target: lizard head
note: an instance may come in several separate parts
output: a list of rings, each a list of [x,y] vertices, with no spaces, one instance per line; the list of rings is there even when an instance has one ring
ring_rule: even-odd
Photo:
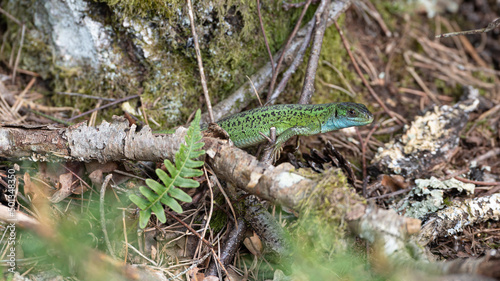
[[[337,103],[329,105],[328,115],[326,121],[321,126],[321,132],[326,132],[354,126],[361,126],[369,124],[373,122],[373,116],[370,112],[365,105],[356,103],[347,102],[343,103]]]

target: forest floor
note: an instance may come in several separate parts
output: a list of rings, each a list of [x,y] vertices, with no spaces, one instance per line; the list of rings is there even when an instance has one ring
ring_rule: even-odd
[[[391,118],[376,99],[359,82],[352,89],[360,93],[375,115],[375,122],[369,126],[301,138],[299,152],[295,153],[304,166],[315,166],[312,148],[320,149],[328,140],[346,158],[352,163],[356,176],[357,191],[383,209],[397,206],[398,202],[407,196],[416,179],[435,177],[441,180],[454,178],[465,183],[475,183],[474,194],[457,191],[445,191],[445,206],[452,202],[488,196],[500,192],[500,28],[481,34],[435,39],[436,34],[484,28],[500,14],[500,5],[488,5],[488,1],[464,1],[454,14],[444,12],[429,19],[423,10],[410,16],[401,11],[387,11],[381,3],[378,7],[354,5],[346,12],[343,29],[357,60],[379,99],[396,118]],[[464,128],[458,132],[458,142],[452,152],[435,161],[429,170],[393,176],[395,170],[384,170],[374,164],[376,156],[390,141],[400,138],[417,118],[433,110],[435,106],[452,106],[467,99],[471,92],[477,92],[478,105],[469,115]],[[61,165],[42,163],[29,163],[23,161],[19,178],[23,185],[21,210],[49,224],[64,224],[39,216],[45,212],[63,214],[66,207],[87,208],[91,204],[84,192],[98,193],[95,188],[72,177],[63,176],[70,170],[86,178],[92,177],[90,170],[111,171],[133,165],[127,172],[144,177],[152,172],[145,167],[128,163],[110,164],[104,167],[95,168],[78,163]],[[160,265],[167,256],[178,258],[168,270],[178,273],[185,269],[181,264],[189,261],[201,245],[191,237],[185,236],[185,227],[170,220],[171,226],[155,224],[133,239],[146,243],[143,249],[132,249],[131,242],[116,247],[118,256],[136,255],[127,261],[131,263],[144,263],[143,255],[154,265]],[[462,232],[447,236],[441,236],[426,246],[436,259],[452,259],[484,256],[500,246],[500,222],[492,220],[465,226]],[[15,82],[11,82],[11,69],[8,62],[1,62],[0,69],[2,82],[10,92],[25,100],[25,104],[35,101],[42,106],[51,107],[40,103],[43,99],[39,89],[46,91],[50,83],[25,70],[19,73]],[[199,227],[205,224],[198,219],[207,217],[210,201],[204,199],[209,187],[201,176],[202,187],[189,193],[195,200],[186,206],[181,218],[191,222],[191,227]],[[22,105],[3,103],[0,121],[4,123],[40,125],[54,122],[29,113],[9,115],[3,111],[17,112]],[[134,212],[123,207],[112,220],[118,229],[109,230],[111,236],[123,238],[123,233],[134,233]],[[65,226],[60,231],[72,237],[60,245],[76,245],[80,239],[88,241],[93,231],[82,230],[79,234],[71,233],[71,227]],[[51,206],[48,202],[42,204],[32,203],[49,197],[54,199],[54,193],[66,187],[72,190],[61,201],[68,205]],[[266,262],[262,261],[249,265],[231,269],[257,279],[257,265]],[[92,226],[100,224],[98,215],[84,218],[73,217],[64,219],[76,224],[87,223]],[[241,249],[239,255],[258,254],[259,250],[249,250],[259,239],[253,236],[245,242],[246,249]],[[212,242],[218,240],[225,225],[212,226],[209,236]],[[23,252],[27,256],[42,249],[44,242],[36,241]],[[27,273],[36,265],[37,261],[26,259],[21,266]],[[116,184],[122,183],[128,188],[138,185],[125,180],[114,178]],[[22,244],[27,245],[34,234],[26,233]],[[103,247],[102,237],[91,237]],[[419,218],[424,222],[430,217],[430,213]],[[223,202],[216,202],[216,208],[222,209]],[[111,193],[119,200],[124,200],[120,195]],[[285,148],[284,156],[293,144]],[[280,162],[290,160],[285,156]],[[320,79],[321,86],[327,83]],[[158,240],[170,242],[162,244]],[[9,203],[1,198],[3,204]]]

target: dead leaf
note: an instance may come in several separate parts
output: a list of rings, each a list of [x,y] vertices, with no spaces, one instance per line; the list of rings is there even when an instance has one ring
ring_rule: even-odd
[[[59,184],[60,188],[54,193],[50,199],[51,203],[57,203],[63,200],[72,194],[73,174],[71,173],[67,173],[65,174],[61,174],[59,177]]]
[[[409,184],[405,182],[405,178],[399,175],[383,175],[382,178],[381,183],[384,187],[388,188],[393,192],[397,191],[401,189],[405,189],[407,188]]]
[[[260,239],[256,233],[254,231],[254,234],[250,237],[246,238],[243,242],[246,247],[252,254],[256,256],[260,256],[262,252],[262,247],[263,249],[262,243]]]
[[[89,177],[92,183],[98,186],[102,185],[103,181],[103,171],[99,169],[97,170],[95,170],[89,174]]]

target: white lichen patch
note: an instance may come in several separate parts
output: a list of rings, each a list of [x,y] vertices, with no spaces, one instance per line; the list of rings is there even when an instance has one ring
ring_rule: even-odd
[[[397,145],[394,140],[385,145],[385,149],[380,150],[375,157],[373,161],[380,161],[380,159],[388,156],[392,159],[400,159],[403,154],[410,154],[416,151],[427,150],[432,153],[439,147],[439,143],[435,142],[448,132],[443,128],[447,124],[447,120],[441,116],[443,116],[443,110],[449,110],[449,107],[445,106],[441,108],[435,106],[433,111],[429,111],[423,116],[419,116],[412,122],[411,126],[405,126],[406,133],[401,138]]]
[[[406,216],[420,219],[429,214],[437,211],[446,207],[445,202],[445,192],[455,190],[459,192],[464,192],[468,195],[474,194],[475,185],[473,184],[461,182],[455,179],[452,179],[441,181],[433,176],[429,179],[419,179],[415,180],[416,186],[410,193],[406,199],[401,201],[400,206],[396,207],[397,211],[406,215]]]
[[[379,149],[372,162],[375,165],[384,172],[408,175],[421,173],[430,168],[434,165],[445,160],[443,156],[449,155],[455,148],[458,144],[459,138],[459,133],[465,125],[468,117],[467,113],[474,109],[478,104],[477,100],[474,100],[458,104],[452,107],[444,105],[440,107],[436,106],[424,115],[416,117],[410,126],[405,126],[405,133],[400,138],[392,140],[383,147]]]
[[[410,154],[417,150],[422,150],[435,151],[438,144],[433,141],[433,140],[442,138],[443,134],[447,134],[447,131],[443,129],[447,122],[442,116],[442,112],[439,107],[435,106],[433,111],[429,111],[423,116],[416,118],[412,125],[407,129],[406,134],[402,136],[401,140],[404,145],[403,150],[405,154]],[[443,111],[449,108],[447,107],[443,107]]]
[[[435,217],[435,225],[440,228],[439,232],[445,232],[445,236],[455,235],[463,231],[465,226],[483,222],[490,220],[494,220],[498,221],[500,218],[500,194],[497,193],[490,196],[481,197],[464,200],[463,202],[454,202],[452,206],[446,208],[438,212]]]
[[[34,14],[34,23],[40,30],[51,29],[51,32],[45,32],[52,36],[51,43],[57,50],[56,63],[68,68],[75,67],[86,64],[96,69],[100,67],[117,63],[121,56],[113,50],[111,37],[113,33],[111,29],[103,27],[103,24],[95,20],[88,16],[89,10],[87,2],[83,1],[60,1],[50,0],[44,2],[42,8],[36,10]],[[39,37],[39,34],[33,34]]]
[[[162,58],[158,54],[158,34],[155,34],[151,26],[151,20],[138,17],[131,18],[126,16],[119,12],[117,12],[117,16],[122,17],[122,27],[129,29],[129,33],[135,35],[135,40],[133,40],[135,47],[141,50],[145,58],[154,61],[160,61]],[[157,21],[154,23],[160,26],[165,26],[167,25],[165,21]]]
[[[434,177],[429,178],[431,179],[418,179],[414,181],[417,187],[414,191],[420,192],[420,194],[425,194],[424,190],[433,189],[439,189],[444,190],[455,189],[460,192],[465,191],[467,195],[474,195],[475,185],[470,183],[464,183],[453,178],[443,181],[441,181]]]

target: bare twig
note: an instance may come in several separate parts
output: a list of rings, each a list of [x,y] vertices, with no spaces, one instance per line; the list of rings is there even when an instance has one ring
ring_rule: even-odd
[[[247,228],[244,219],[239,219],[234,225],[237,227],[233,228],[229,234],[229,236],[225,242],[224,248],[221,254],[220,260],[224,264],[228,264],[232,259],[243,239]],[[209,267],[205,273],[206,276],[217,276],[217,271],[215,263],[211,263]]]
[[[7,17],[16,23],[16,24],[21,25],[22,25],[22,22],[20,21],[16,18],[0,7],[0,13],[4,14]]]
[[[28,84],[24,90],[20,93],[18,97],[19,97],[13,105],[11,110],[15,113],[18,113],[24,101],[23,99],[24,97],[33,86],[36,81],[36,77],[33,77]]]
[[[206,260],[206,259],[210,254],[210,252],[207,252],[204,256],[199,259],[194,261],[192,265],[176,275],[169,278],[166,280],[175,280],[179,278],[180,279],[179,277],[185,274],[201,263]]]
[[[214,175],[214,179],[219,190],[223,195],[231,211],[233,216],[233,220],[236,221],[236,213],[234,209],[230,199],[226,192],[223,188],[218,179],[217,176],[210,166],[207,164],[205,164],[209,169],[211,173],[212,174]],[[207,178],[208,180],[208,177]]]
[[[299,8],[303,6],[308,2],[306,1],[305,1],[297,3],[288,3],[285,1],[283,1],[283,6],[282,6],[285,11],[287,11],[291,8]],[[316,4],[322,0],[315,0],[310,3]]]
[[[470,42],[467,37],[463,36],[458,37],[464,48],[466,52],[470,54],[470,55],[477,64],[481,67],[485,68],[489,68],[487,63],[482,59],[475,49],[475,48]],[[454,21],[451,25],[458,29],[458,27]]]
[[[327,83],[320,78],[318,78],[318,80],[321,84],[325,86],[333,89],[344,93],[349,96],[354,98],[355,96],[356,95],[352,92],[349,92],[348,90],[341,87],[333,84]]]
[[[279,95],[282,93],[287,83],[293,74],[297,69],[302,62],[304,55],[311,40],[312,35],[313,25],[312,24],[310,29],[307,33],[301,46],[291,65],[283,75],[281,80],[277,87],[272,94],[268,100],[268,104],[274,104]]]
[[[134,251],[143,258],[155,266],[158,266],[158,264],[154,261],[143,254],[142,251],[141,251],[137,249],[132,245],[129,243],[127,243],[128,248],[132,249]]]
[[[272,76],[267,99],[268,103],[270,100],[270,98],[273,92],[279,70],[284,58],[284,54],[286,53],[286,50],[298,31],[303,18],[312,0],[308,0],[305,5],[294,28],[283,49],[283,51],[279,59],[273,76]]]
[[[500,26],[500,18],[497,18],[493,20],[493,21],[489,23],[487,27],[480,29],[470,30],[468,31],[454,32],[437,35],[436,34],[435,38],[443,38],[461,35],[466,35],[484,33],[488,32]]]
[[[478,163],[478,164],[490,158],[500,155],[500,147],[496,147],[481,155],[476,157],[470,161],[471,163],[474,162]],[[479,117],[477,121],[481,120],[480,119]]]
[[[401,117],[399,117],[392,112],[387,107],[384,103],[373,90],[368,82],[364,77],[361,71],[350,50],[350,46],[345,38],[344,39],[343,33],[338,24],[336,20],[337,19],[334,19],[334,23],[339,33],[346,50],[347,51],[356,70],[359,76],[362,80],[365,86],[369,91],[370,93],[374,98],[381,106],[387,114],[395,120],[399,125],[403,125],[403,122],[408,123]]]
[[[212,185],[209,177],[208,176],[207,170],[205,166],[203,166],[203,171],[206,178],[210,193],[210,208],[207,220],[206,219],[205,227],[204,227],[202,232],[201,237],[205,237],[206,232],[210,224],[213,212],[213,204],[214,206],[213,198],[213,194]],[[196,250],[196,252],[199,250],[201,245],[199,243],[198,246]]]
[[[322,0],[322,1],[316,12],[315,17],[314,37],[312,44],[311,53],[305,75],[305,78],[301,95],[299,102],[299,104],[308,104],[311,98],[314,91],[314,83],[317,69],[323,41],[324,35],[326,29],[328,17],[328,12],[327,8],[330,4],[331,0]]]
[[[253,82],[249,76],[246,76],[250,83],[254,92],[255,96],[256,96],[260,106],[264,106],[263,105],[258,92]],[[271,65],[274,65],[272,62]]]
[[[254,95],[248,95],[248,93],[251,89],[250,83],[245,83],[229,96],[213,107],[214,111],[214,115],[217,120],[225,116],[239,112],[248,105],[253,99]],[[279,53],[284,53],[284,57],[294,58],[297,54],[302,44],[304,39],[314,24],[314,19],[312,19],[299,30],[287,48],[284,46],[280,49]],[[261,92],[265,90],[272,79],[272,73],[271,62],[268,62],[254,74],[251,77],[257,91]],[[329,8],[329,25],[333,24],[333,18],[337,18],[349,8],[351,4],[351,0],[339,0],[331,4]],[[209,122],[208,113],[202,113],[202,122],[207,123]],[[283,64],[290,65],[293,60],[283,60]],[[275,63],[279,59],[279,55],[274,55]]]
[[[382,199],[394,196],[408,192],[412,190],[412,188],[408,188],[406,189],[402,189],[397,191],[382,195],[374,197],[368,198],[366,199],[370,201],[373,200]]]
[[[355,91],[352,87],[350,83],[339,69],[329,62],[325,60],[322,62],[334,70],[337,74],[340,79],[344,84],[347,89],[347,93],[348,92],[355,95],[356,92]]]
[[[261,14],[260,5],[260,0],[257,0],[257,9],[259,21],[261,29],[263,35],[266,48],[270,59],[272,70],[273,76],[275,75],[276,69],[274,63],[274,61],[269,45],[265,31],[264,25]]]
[[[436,104],[441,105],[441,103],[437,98],[435,94],[428,88],[424,82],[416,72],[414,69],[414,68],[408,66],[406,69],[411,75],[415,80],[417,83],[423,90],[430,99],[436,103]]]
[[[54,92],[57,94],[61,95],[74,96],[91,99],[97,99],[107,101],[114,101],[117,99],[111,98],[102,97],[87,95],[78,93],[64,92]]]
[[[265,136],[265,134],[261,132],[258,132],[262,135],[268,140],[268,143],[264,145],[263,153],[260,160],[263,163],[268,164],[272,164],[272,161],[277,161],[277,160],[279,153],[275,155],[273,155],[274,150],[274,146],[276,143],[276,127],[271,127],[270,130],[270,137]],[[277,148],[275,149],[279,149],[281,148]]]
[[[31,76],[37,77],[41,77],[41,75],[35,72],[19,68],[17,68],[17,72],[20,73],[25,74]]]
[[[455,179],[465,183],[471,183],[476,185],[489,186],[495,186],[500,185],[500,182],[491,182],[479,181],[471,180],[457,176],[454,176]]]
[[[367,177],[366,153],[366,151],[367,145],[373,133],[379,126],[378,122],[370,131],[368,135],[364,141],[358,129],[359,128],[356,128],[356,132],[360,141],[362,152],[362,165],[363,177],[363,181],[365,181]],[[364,183],[363,196],[366,197],[366,186]]]
[[[197,34],[195,29],[195,25],[192,5],[191,0],[187,0],[188,6],[188,14],[190,19],[193,38],[198,64],[201,80],[201,82],[208,111],[211,124],[215,121],[212,110],[212,106],[211,104],[205,77],[203,66],[199,44]]]
[[[366,11],[369,16],[373,17],[383,31],[387,37],[392,37],[392,33],[387,26],[384,21],[382,17],[374,5],[369,1],[355,1],[356,5],[360,6],[364,11]]]
[[[95,108],[93,109],[68,119],[67,121],[71,122],[72,121],[76,119],[94,112],[95,111],[101,110],[126,101],[136,98],[141,97],[138,95],[134,95],[132,96],[131,96],[120,99],[114,101],[97,108]]]

